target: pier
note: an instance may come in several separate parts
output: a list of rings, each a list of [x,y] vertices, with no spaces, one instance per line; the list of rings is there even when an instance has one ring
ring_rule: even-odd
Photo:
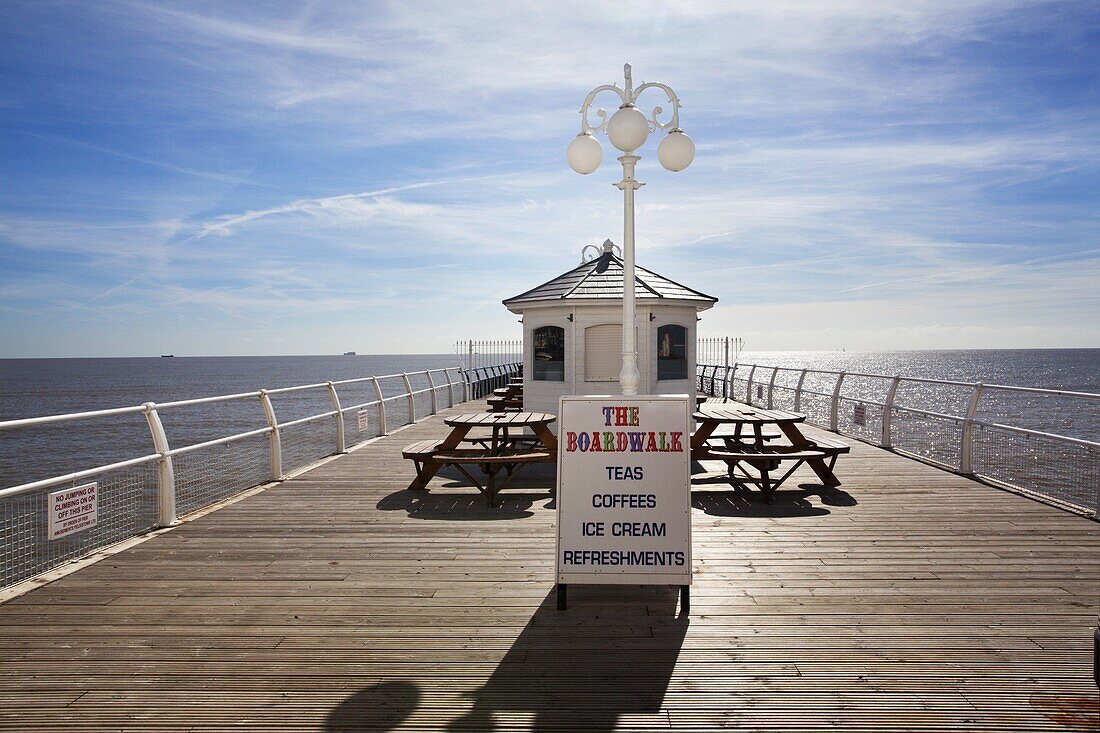
[[[1087,518],[856,440],[837,468],[843,486],[826,490],[805,467],[778,491],[772,505],[697,476],[693,487],[694,585],[691,614],[679,614],[675,588],[577,587],[564,613],[553,606],[554,514],[551,471],[525,473],[491,506],[457,474],[442,472],[424,492],[405,490],[415,471],[400,455],[403,444],[445,435],[442,417],[485,405],[470,401],[450,407],[278,483],[266,484],[60,575],[56,570],[29,582],[39,586],[0,604],[0,729],[27,731],[214,731],[230,728],[296,731],[489,730],[1095,730],[1100,704],[1092,674],[1092,637],[1100,594],[1100,524]]]

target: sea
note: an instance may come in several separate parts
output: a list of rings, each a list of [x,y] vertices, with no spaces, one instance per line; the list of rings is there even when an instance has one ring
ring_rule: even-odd
[[[460,366],[459,357],[451,354],[229,357],[0,359],[0,420],[157,403],[377,375]],[[845,352],[800,351],[742,352],[738,361],[773,366],[918,377],[1100,393],[1100,349],[989,350]],[[0,488],[153,453],[148,430],[141,413],[103,419],[0,432]],[[985,418],[1100,442],[1100,404],[1094,400],[999,395],[987,392]],[[256,399],[168,411],[163,417],[171,447],[179,447],[265,426],[264,417]],[[956,414],[965,407],[969,389],[941,388],[913,383],[899,393],[899,403]],[[326,393],[319,391],[277,396],[275,406],[281,423],[332,409]],[[882,381],[852,379],[846,382],[846,390],[865,391],[867,399],[881,398]],[[805,387],[828,391],[830,376],[808,378]],[[700,364],[722,356],[700,352]],[[768,377],[770,372],[759,369],[753,381]],[[386,388],[389,395],[401,387],[397,381]],[[748,371],[737,371],[742,380]]]

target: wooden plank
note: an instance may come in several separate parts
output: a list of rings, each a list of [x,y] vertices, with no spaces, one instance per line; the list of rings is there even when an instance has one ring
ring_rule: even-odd
[[[575,587],[566,613],[553,609],[553,470],[533,465],[491,509],[458,474],[444,469],[423,492],[405,490],[414,473],[400,448],[418,440],[439,440],[450,432],[437,415],[300,476],[168,532],[0,606],[0,729],[34,730],[390,730],[671,729],[844,730],[888,727],[892,730],[1068,730],[1100,706],[1091,677],[1091,634],[1100,597],[1100,524],[854,441],[835,469],[844,485],[825,489],[807,468],[796,472],[771,505],[713,484],[697,486],[693,494],[694,572],[692,616],[677,616],[675,589],[644,587]],[[469,402],[444,413],[450,417],[483,407]],[[501,420],[511,424],[531,417],[518,411]],[[725,464],[703,463],[716,476]],[[828,434],[805,427],[809,439]]]

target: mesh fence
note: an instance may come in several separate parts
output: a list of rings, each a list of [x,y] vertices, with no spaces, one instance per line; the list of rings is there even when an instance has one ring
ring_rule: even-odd
[[[811,423],[821,426],[827,427],[830,423],[831,403],[831,397],[826,396],[819,394],[811,394],[803,392],[801,396],[800,403],[798,410],[807,416],[807,420]]]
[[[1040,436],[1025,434],[990,426],[975,425],[973,431],[972,467],[975,473],[1003,483],[1044,494],[1100,516],[1100,453],[1095,448]]]
[[[776,384],[772,393],[772,404],[774,409],[785,410],[794,410],[795,406],[795,389],[788,386]]]
[[[223,500],[239,492],[270,480],[270,456],[269,435],[262,434],[233,442],[227,445],[218,445],[175,456],[173,462],[175,474],[177,513],[182,516]]]
[[[74,484],[61,484],[0,500],[0,587],[11,585],[98,549],[141,534],[156,527],[158,486],[156,460],[139,466],[103,472]],[[268,433],[224,443],[173,456],[177,515],[184,516],[271,480],[271,447]],[[173,449],[248,430],[262,428],[265,421],[255,398],[221,403],[206,403],[161,413]],[[337,448],[337,417],[331,416],[280,428],[283,472],[299,469],[334,453]],[[98,519],[96,526],[53,540],[48,539],[49,493],[93,482],[97,483]],[[464,400],[462,376],[452,371],[450,387],[447,373],[433,372],[434,389],[425,374],[409,374],[411,390],[430,390],[414,396],[416,419],[425,417],[435,412]],[[272,403],[281,424],[332,410],[331,396],[326,387],[272,394]],[[345,444],[349,448],[382,434],[382,409],[377,403],[344,412]],[[377,381],[385,397],[396,397],[385,402],[386,427],[389,432],[413,420],[403,378],[388,377]],[[349,406],[373,402],[378,398],[372,379],[337,386],[342,405]],[[498,374],[482,371],[476,385],[484,394],[505,383],[519,370],[516,364]],[[132,443],[133,451],[150,450],[147,428],[140,419]],[[106,418],[102,430],[117,429],[118,419]],[[28,481],[49,476],[28,477],[15,471],[13,481]],[[108,441],[111,435],[89,432],[99,442]],[[40,433],[47,437],[53,434],[46,428]],[[66,464],[55,469],[75,470]]]
[[[334,417],[327,417],[286,427],[280,429],[282,448],[282,465],[284,473],[298,469],[335,453],[337,448],[336,441],[337,431]]]
[[[1042,495],[1100,517],[1100,451],[1094,446],[993,426],[974,424],[971,453],[972,469],[975,474],[1033,493]],[[964,419],[975,385],[900,379],[891,416],[891,444],[897,449],[959,471]],[[759,407],[793,410],[806,414],[808,423],[830,427],[832,400],[837,374],[806,371],[797,405],[796,390],[801,371],[739,365],[731,371],[729,398]],[[1094,438],[1078,395],[1013,391],[987,387],[977,415],[979,420],[1007,422],[1011,419],[1017,427],[1087,439]],[[882,440],[884,409],[883,405],[894,377],[845,375],[837,402],[837,432],[877,444]],[[713,366],[702,364],[698,367],[700,391],[721,395],[723,368],[717,371],[718,379],[712,381]],[[925,412],[941,413],[950,417],[928,416]]]
[[[370,405],[344,413],[343,417],[345,428],[345,439],[346,447],[350,448],[367,440],[381,435],[381,427],[380,412],[377,405]]]
[[[0,500],[0,527],[4,540],[0,553],[0,585],[6,586],[35,575],[104,547],[138,535],[154,527],[157,522],[157,463],[153,462],[107,472],[78,481],[58,485]],[[54,540],[48,538],[49,494],[84,484],[97,483],[97,522],[95,526]]]
[[[963,421],[929,416],[903,409],[895,408],[892,412],[891,422],[892,444],[896,449],[931,460],[951,468],[958,468]]]
[[[837,421],[838,431],[844,434],[855,436],[867,441],[877,443],[881,440],[882,432],[883,406],[857,399],[845,398],[838,399]]]

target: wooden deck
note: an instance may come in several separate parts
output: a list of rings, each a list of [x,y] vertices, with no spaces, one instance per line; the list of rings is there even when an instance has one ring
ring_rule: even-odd
[[[1100,524],[863,444],[837,463],[842,489],[823,490],[806,469],[782,488],[771,507],[708,485],[694,491],[695,580],[690,618],[678,617],[672,589],[571,587],[569,611],[556,612],[552,598],[554,514],[545,470],[502,492],[503,507],[488,509],[479,493],[449,474],[436,477],[428,494],[405,492],[414,468],[399,456],[403,444],[447,432],[438,415],[295,478],[167,532],[0,606],[0,729],[21,731],[412,730],[945,730],[1098,730],[1100,703],[1091,675],[1091,635],[1100,601]]]

